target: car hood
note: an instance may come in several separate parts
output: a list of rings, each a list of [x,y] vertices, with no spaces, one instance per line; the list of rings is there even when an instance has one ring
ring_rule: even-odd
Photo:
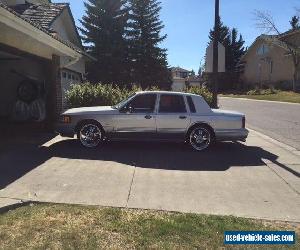
[[[94,107],[85,107],[69,109],[62,114],[67,115],[73,115],[90,114],[113,114],[118,113],[118,110],[113,108],[110,106],[98,106]]]
[[[215,115],[219,115],[234,116],[245,116],[245,114],[239,112],[227,110],[217,109],[212,109],[212,111]]]

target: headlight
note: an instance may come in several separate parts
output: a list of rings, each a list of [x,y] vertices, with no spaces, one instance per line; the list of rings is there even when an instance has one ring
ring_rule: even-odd
[[[60,121],[63,123],[71,123],[71,117],[66,115],[62,115]]]

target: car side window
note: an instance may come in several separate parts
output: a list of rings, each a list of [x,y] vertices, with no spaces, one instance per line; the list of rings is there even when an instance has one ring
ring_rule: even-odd
[[[174,95],[162,94],[160,98],[159,111],[159,113],[185,113],[187,112],[186,107],[183,96],[179,95]]]
[[[191,96],[187,96],[187,100],[189,107],[191,113],[196,113],[196,109],[192,98]]]
[[[156,101],[157,94],[144,94],[143,95],[139,95],[129,102],[126,106],[132,110],[132,113],[150,113],[154,112]]]

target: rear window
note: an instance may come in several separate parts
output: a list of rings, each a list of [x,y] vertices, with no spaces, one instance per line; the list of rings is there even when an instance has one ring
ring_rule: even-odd
[[[196,113],[196,109],[193,101],[191,96],[187,96],[187,100],[189,107],[191,113]]]
[[[186,113],[186,109],[185,104],[183,97],[184,96],[176,95],[171,95],[163,94],[165,95],[161,95],[160,102],[159,112],[162,113]]]

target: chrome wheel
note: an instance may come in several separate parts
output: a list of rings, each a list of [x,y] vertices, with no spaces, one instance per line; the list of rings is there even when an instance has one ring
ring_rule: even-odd
[[[93,148],[98,146],[102,140],[102,133],[100,127],[95,124],[87,124],[81,127],[79,134],[79,138],[82,145],[89,148]]]
[[[202,151],[206,149],[210,146],[211,142],[211,133],[209,130],[209,129],[202,127],[196,127],[198,128],[194,128],[190,134],[189,141],[190,144],[193,148],[194,149],[198,151]]]

